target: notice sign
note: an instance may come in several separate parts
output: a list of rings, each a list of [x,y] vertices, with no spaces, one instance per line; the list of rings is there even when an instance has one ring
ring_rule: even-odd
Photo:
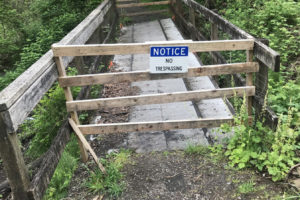
[[[186,73],[188,70],[188,46],[173,46],[171,47],[161,46],[159,47],[151,47],[150,50],[150,73]]]

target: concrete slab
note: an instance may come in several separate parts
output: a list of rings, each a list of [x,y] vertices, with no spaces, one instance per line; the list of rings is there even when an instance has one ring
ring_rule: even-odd
[[[231,115],[225,103],[220,99],[206,100],[195,103],[189,102],[180,102],[165,104],[135,106],[131,108],[129,120],[131,122],[166,120],[189,119],[196,119],[200,116],[196,109],[200,109],[201,117],[223,117]],[[175,130],[140,133],[129,133],[126,142],[126,147],[135,149],[138,153],[153,151],[184,149],[190,144],[195,144],[208,145],[208,141],[202,129],[189,129],[185,130]],[[125,28],[123,34],[120,39],[120,42],[128,43],[133,42],[159,41],[172,40],[183,40],[182,36],[170,18],[164,20],[135,24]],[[199,77],[195,78],[190,78],[185,80],[181,79],[171,79],[135,82],[131,85],[139,88],[138,94],[149,94],[182,91],[215,88],[209,77]],[[149,68],[149,54],[136,54],[138,55],[115,56],[114,61],[121,70],[128,71],[145,70]],[[188,63],[190,67],[200,66],[200,63],[195,55],[190,54]],[[208,129],[211,135],[215,133],[214,129]]]

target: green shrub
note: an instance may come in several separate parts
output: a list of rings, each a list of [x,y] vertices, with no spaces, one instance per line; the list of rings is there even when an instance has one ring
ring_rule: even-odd
[[[123,176],[120,170],[124,167],[125,164],[129,162],[130,151],[126,150],[122,150],[120,153],[108,155],[106,159],[102,159],[101,161],[105,168],[107,172],[107,175],[104,175],[98,168],[94,171],[96,172],[90,171],[90,176],[88,180],[85,184],[85,185],[90,191],[94,193],[98,193],[100,192],[112,198],[115,198],[119,196],[122,192],[124,188],[124,183],[122,182],[122,178]]]
[[[275,181],[282,180],[286,175],[290,167],[300,161],[300,159],[296,157],[295,151],[300,148],[298,147],[296,138],[299,136],[300,132],[295,129],[291,128],[291,123],[292,119],[291,116],[292,110],[291,108],[288,114],[288,118],[284,123],[281,119],[275,133],[269,128],[264,126],[264,120],[258,121],[252,125],[248,125],[249,118],[246,111],[245,100],[240,112],[234,119],[235,125],[233,128],[228,124],[221,125],[222,130],[227,132],[234,131],[234,136],[230,139],[225,155],[229,157],[231,167],[237,166],[237,168],[242,169],[248,167],[254,167],[261,171],[265,170],[272,176],[272,180]]]

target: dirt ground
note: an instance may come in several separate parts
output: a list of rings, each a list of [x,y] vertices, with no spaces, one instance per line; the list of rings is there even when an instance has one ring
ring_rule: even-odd
[[[133,153],[129,159],[129,164],[125,165],[123,172],[124,176],[123,180],[125,184],[125,189],[121,196],[115,199],[126,200],[151,200],[155,199],[172,200],[195,199],[203,200],[214,199],[281,199],[286,189],[284,183],[273,183],[269,177],[264,177],[261,175],[249,170],[238,171],[228,167],[226,160],[222,160],[216,159],[208,155],[187,155],[182,151],[176,151],[172,152],[155,152],[144,154],[137,154]],[[85,166],[80,166],[74,175],[70,189],[68,199],[92,199],[98,194],[92,194],[82,185],[88,176]],[[103,199],[110,199],[104,196]],[[93,166],[93,163],[88,164]]]
[[[121,196],[115,199],[126,200],[139,200],[143,199],[147,200],[160,199],[168,200],[197,199],[201,200],[212,199],[280,199],[286,189],[285,184],[272,182],[270,178],[249,170],[238,171],[230,168],[224,158],[216,156],[210,156],[207,148],[206,147],[201,155],[188,155],[183,151],[161,152],[155,152],[143,154],[132,153],[122,172],[124,176],[125,189]],[[97,195],[102,194],[92,194],[84,187],[84,183],[87,179],[89,175],[85,165],[81,163],[74,175],[69,188],[69,193],[67,199],[92,199]],[[95,137],[91,144],[97,155],[101,157],[105,156],[109,150],[123,148],[127,134],[110,134],[101,136]],[[127,122],[130,110],[129,106],[117,109],[102,109],[95,114],[102,117],[98,123],[104,123]],[[124,96],[133,95],[137,90],[131,88],[129,83],[125,82],[121,84],[109,84],[104,86],[102,97]],[[90,162],[86,165],[93,169],[94,163]],[[104,196],[103,199],[110,199]]]

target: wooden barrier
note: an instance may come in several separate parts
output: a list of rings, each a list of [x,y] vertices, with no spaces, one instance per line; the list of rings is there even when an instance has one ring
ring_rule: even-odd
[[[195,14],[190,12],[196,12],[198,17],[202,16],[211,23],[210,39],[214,40],[218,39],[218,32],[219,30],[223,31],[233,38],[255,38],[251,36],[251,35],[240,29],[212,11],[192,0],[178,0],[176,4],[172,4],[172,11],[174,14],[176,20],[175,21],[182,31],[192,38],[198,40],[208,40],[196,27],[193,23],[193,18],[192,20],[190,16],[190,21],[186,20],[182,15],[183,11],[178,13],[178,9],[182,9],[182,3],[189,9],[185,9],[190,13],[189,16],[193,15]],[[255,39],[253,52],[253,56],[257,58],[260,66],[259,72],[255,74],[256,78],[255,77],[256,94],[253,98],[253,105],[256,111],[256,115],[261,112],[264,104],[264,98],[266,94],[268,81],[268,68],[279,71],[280,61],[280,57],[278,53],[268,47],[265,40]],[[272,128],[276,128],[278,122],[278,118],[268,105],[266,108],[266,123]],[[227,63],[226,59],[218,52],[209,52],[215,64],[223,64]],[[246,80],[239,74],[234,74],[234,79],[237,86],[246,85]]]
[[[68,112],[73,113],[72,118],[70,121],[76,133],[81,137],[81,141],[89,151],[93,152],[87,144],[84,138],[80,134],[96,134],[119,133],[166,130],[177,129],[204,128],[215,127],[219,126],[223,123],[233,123],[233,118],[198,119],[145,122],[105,124],[80,125],[76,118],[76,112],[83,110],[95,110],[104,107],[113,107],[168,103],[183,101],[189,101],[214,98],[240,96],[253,96],[255,93],[255,86],[252,86],[251,77],[250,73],[258,71],[258,63],[251,62],[208,66],[189,68],[187,73],[177,74],[150,74],[149,71],[108,73],[106,74],[82,75],[78,76],[68,77],[63,70],[62,63],[62,56],[78,56],[128,54],[150,53],[150,47],[154,45],[159,46],[174,46],[183,45],[189,47],[189,51],[196,52],[218,51],[241,50],[246,50],[251,53],[253,49],[253,39],[246,40],[202,41],[182,41],[156,42],[121,44],[93,45],[63,45],[55,44],[51,46],[53,50],[61,76],[59,82],[61,87],[65,88],[66,102]],[[240,73],[245,72],[249,74],[249,81],[247,81],[246,87],[234,88],[227,88],[211,90],[168,93],[137,96],[117,97],[113,98],[73,101],[71,94],[67,89],[71,86],[79,86],[110,83],[116,83],[124,81],[140,81],[167,78],[176,78],[211,75]],[[247,104],[251,107],[251,103],[249,98]],[[249,115],[252,110],[248,109]],[[99,166],[102,171],[102,166]]]

